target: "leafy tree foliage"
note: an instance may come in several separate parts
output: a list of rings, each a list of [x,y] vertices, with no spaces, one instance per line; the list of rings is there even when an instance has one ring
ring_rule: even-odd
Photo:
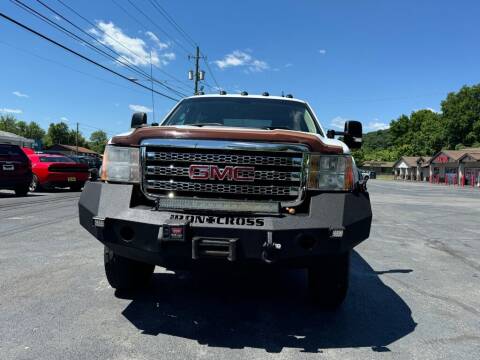
[[[0,130],[9,132],[28,138],[36,140],[42,139],[45,135],[45,131],[41,128],[39,124],[35,122],[25,123],[27,122],[17,120],[15,117],[8,115],[4,116],[0,116]]]
[[[93,132],[90,136],[89,147],[96,152],[100,154],[102,154],[108,141],[108,139],[107,135],[104,131],[100,130],[98,130]]]
[[[441,114],[427,109],[412,112],[410,116],[402,115],[395,120],[391,121],[389,129],[371,132],[364,135],[364,144],[362,149],[353,152],[358,163],[369,160],[394,161],[404,155],[408,156],[431,155],[443,149],[461,149],[467,147],[480,147],[480,85],[470,87],[465,86],[456,93],[450,93],[441,105]]]

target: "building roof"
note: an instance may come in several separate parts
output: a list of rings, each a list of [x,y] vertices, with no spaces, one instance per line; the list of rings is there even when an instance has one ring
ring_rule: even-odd
[[[63,148],[68,151],[76,152],[77,151],[77,147],[74,145],[57,144],[53,144],[55,145],[50,146],[50,149],[55,147],[59,147]],[[80,153],[97,154],[96,152],[90,149],[84,147],[78,146],[78,152]]]
[[[440,155],[443,154],[447,156],[454,161],[459,161],[467,155],[470,154],[472,157],[480,155],[480,148],[464,148],[466,149],[456,150],[443,150],[434,155],[430,160],[429,163],[431,162]]]
[[[363,164],[363,166],[374,167],[386,168],[390,168],[394,166],[394,162],[380,161],[364,161]]]
[[[34,140],[26,138],[16,134],[0,130],[0,143],[3,139],[3,141],[14,141],[22,143],[28,143],[33,144],[34,142]]]

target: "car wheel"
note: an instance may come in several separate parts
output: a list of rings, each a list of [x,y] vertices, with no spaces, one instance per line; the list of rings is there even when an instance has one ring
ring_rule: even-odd
[[[32,180],[29,186],[29,190],[30,192],[34,192],[39,190],[41,186],[40,185],[38,177],[35,175],[33,175]]]
[[[24,186],[19,186],[14,189],[16,196],[26,196],[28,193],[30,189],[30,185],[22,185]]]
[[[107,280],[112,287],[119,290],[132,290],[141,288],[146,286],[151,278],[155,267],[154,265],[148,264],[122,257],[114,253],[114,251],[105,246],[104,251],[104,263]]]
[[[364,179],[366,182],[369,178],[369,176],[364,176],[363,180]]]
[[[337,255],[330,255],[323,258],[319,258],[318,263],[308,268],[308,283],[310,296],[315,303],[324,308],[329,309],[334,309],[342,304],[346,296],[349,284],[350,262],[350,252]]]

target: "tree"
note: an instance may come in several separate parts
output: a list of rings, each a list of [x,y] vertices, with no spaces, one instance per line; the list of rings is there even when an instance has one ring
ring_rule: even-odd
[[[480,85],[476,85],[470,87],[466,86],[462,87],[458,93],[449,93],[447,97],[441,104],[443,116],[445,122],[446,140],[448,148],[453,148],[458,144],[463,144],[467,146],[471,146],[476,143],[480,142]]]
[[[104,131],[100,130],[98,130],[91,133],[90,138],[89,145],[91,149],[98,153],[103,154],[106,145],[108,141],[108,139],[107,135]]]
[[[0,130],[12,133],[17,134],[18,130],[17,124],[17,120],[14,116],[8,115],[1,115],[0,118]]]

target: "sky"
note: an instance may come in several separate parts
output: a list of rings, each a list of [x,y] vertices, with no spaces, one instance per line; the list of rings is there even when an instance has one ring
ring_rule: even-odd
[[[391,120],[419,109],[429,108],[440,112],[441,102],[448,93],[480,82],[480,26],[480,1],[410,0],[395,1],[375,0],[315,1],[258,0],[226,1],[134,0],[62,1],[85,19],[72,12],[58,0],[40,0],[63,17],[58,16],[36,0],[20,0],[51,21],[64,27],[106,51],[107,46],[116,51],[108,59],[23,10],[11,1],[1,0],[0,7],[1,12],[101,64],[149,88],[150,83],[132,70],[153,73],[153,77],[171,89],[154,84],[154,89],[176,99],[182,97],[170,89],[189,95],[193,94],[193,82],[188,79],[188,71],[193,68],[194,43],[198,44],[205,59],[200,62],[201,69],[206,71],[205,92],[215,92],[221,87],[231,93],[246,91],[257,94],[267,91],[272,95],[291,94],[310,103],[324,128],[342,128],[346,119],[360,120],[367,132],[388,127]],[[83,60],[5,20],[0,17],[0,114],[11,114],[22,120],[35,121],[46,129],[50,123],[63,121],[73,127],[78,123],[83,134],[87,136],[97,129],[103,129],[111,136],[129,128],[131,114],[135,111],[147,111],[150,119],[159,122],[177,102],[155,94],[153,107],[150,91]],[[180,31],[161,14],[162,8],[174,21]],[[65,19],[79,27],[74,28]]]

